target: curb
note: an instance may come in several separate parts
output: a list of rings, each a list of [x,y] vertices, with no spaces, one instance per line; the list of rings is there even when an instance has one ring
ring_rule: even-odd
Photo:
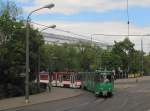
[[[0,111],[14,110],[18,108],[22,108],[28,106],[36,105],[41,104],[52,102],[54,102],[67,99],[77,97],[83,95],[83,94],[82,90],[80,93],[69,97],[60,98],[60,99],[49,100],[41,102],[35,103],[31,103],[18,106],[10,108],[6,108],[0,109]]]

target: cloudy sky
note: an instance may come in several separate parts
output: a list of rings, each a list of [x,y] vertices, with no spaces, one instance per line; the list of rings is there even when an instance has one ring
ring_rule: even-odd
[[[35,9],[43,6],[50,3],[54,3],[55,7],[54,8],[50,10],[48,9],[44,9],[32,15],[32,21],[43,24],[48,25],[56,24],[58,29],[68,30],[78,34],[82,34],[88,36],[87,39],[90,39],[90,35],[93,34],[101,33],[110,34],[127,34],[127,11],[126,13],[127,1],[125,0],[10,0],[16,2],[18,6],[22,8],[24,12],[23,16],[26,17],[29,12]],[[130,34],[146,34],[150,33],[150,0],[129,0],[129,5],[130,27]],[[111,37],[97,36],[93,36],[93,39],[98,41],[110,43],[113,43],[114,40],[121,40],[125,37]],[[150,51],[150,37],[145,37],[144,39],[143,37],[144,45],[144,50],[146,51]],[[140,48],[140,41],[141,37],[130,37],[131,40],[136,44],[136,48]],[[62,34],[63,33],[57,31],[51,30],[50,29],[46,31],[52,33]],[[35,27],[41,28],[43,27],[36,26]]]

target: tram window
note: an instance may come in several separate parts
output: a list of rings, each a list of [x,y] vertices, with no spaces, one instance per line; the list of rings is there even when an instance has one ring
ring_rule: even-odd
[[[95,80],[97,82],[101,82],[102,78],[101,75],[95,75],[94,81]]]
[[[68,75],[66,75],[62,77],[64,78],[62,79],[66,80],[70,80],[70,76]]]
[[[111,75],[103,75],[103,80],[101,81],[107,83],[111,82]]]
[[[100,78],[100,82],[104,82],[104,77],[105,76],[101,75],[98,77]]]
[[[111,76],[112,75],[107,75],[107,79],[111,82],[112,81]]]
[[[62,75],[59,75],[59,81],[62,82]]]

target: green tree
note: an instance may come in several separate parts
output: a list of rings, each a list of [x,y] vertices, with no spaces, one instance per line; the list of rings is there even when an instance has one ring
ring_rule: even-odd
[[[1,12],[0,21],[0,83],[2,88],[1,89],[3,92],[2,96],[6,97],[19,95],[24,93],[24,78],[21,78],[21,74],[25,72],[25,40],[26,34],[25,36],[26,28],[23,22],[14,19],[15,15],[16,14],[13,14],[18,12],[14,12],[14,13],[10,11],[12,7],[16,8],[16,9],[18,8],[13,6],[15,5],[9,5],[10,8]],[[33,73],[37,72],[37,70],[38,62],[37,64],[38,58],[38,49],[44,42],[43,37],[39,34],[38,30],[36,30],[31,27],[30,30],[30,71],[31,69],[30,76],[31,78],[29,79],[33,80],[35,78],[35,74]],[[12,91],[12,89],[15,93],[8,91]],[[16,89],[17,87],[17,91]]]
[[[150,75],[150,52],[149,54],[144,56],[144,71],[145,75]]]
[[[114,57],[114,60],[118,61],[117,64],[115,64],[115,67],[120,67],[124,70],[128,71],[129,72],[138,72],[139,70],[139,66],[138,66],[140,59],[139,61],[140,57],[139,59],[140,52],[135,50],[134,48],[134,44],[128,39],[130,38],[125,38],[123,41],[119,42],[115,42],[115,45],[113,46],[112,53],[112,57]],[[115,62],[115,61],[113,62],[114,64]]]

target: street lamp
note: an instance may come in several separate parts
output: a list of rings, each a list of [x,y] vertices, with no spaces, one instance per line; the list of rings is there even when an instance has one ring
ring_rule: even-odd
[[[44,28],[41,30],[39,31],[41,32],[47,29],[51,28],[52,29],[56,28],[56,25],[53,25],[49,26],[45,28]]]
[[[28,14],[27,18],[26,22],[27,20],[26,27],[26,70],[25,85],[25,100],[27,104],[29,101],[29,74],[30,70],[29,65],[29,24],[30,16],[35,12],[45,8],[49,8],[50,9],[54,7],[56,5],[52,4],[49,4],[45,6],[32,11]]]
[[[40,53],[41,51],[39,46],[38,51],[38,68],[37,81],[37,87],[39,92],[40,88],[40,84],[39,80],[40,66],[41,59],[40,55],[42,55]],[[42,31],[43,31],[50,28],[52,29],[56,28],[56,25],[53,25],[49,26],[45,28],[44,28],[38,32],[42,33]]]

